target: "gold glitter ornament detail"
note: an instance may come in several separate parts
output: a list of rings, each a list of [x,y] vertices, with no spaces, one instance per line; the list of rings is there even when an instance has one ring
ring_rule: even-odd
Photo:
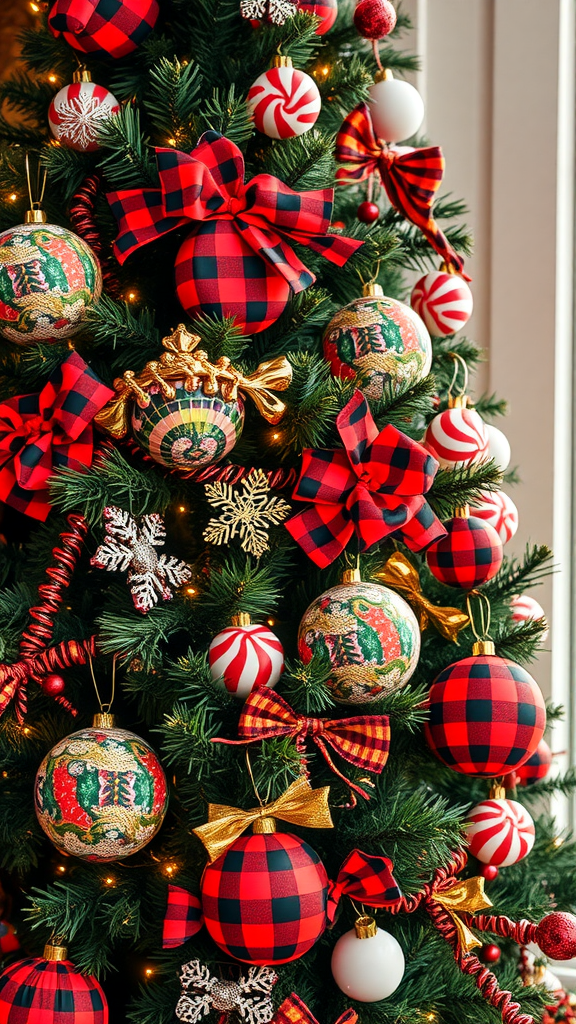
[[[215,545],[229,544],[231,540],[238,537],[243,550],[259,558],[269,547],[269,530],[271,526],[278,525],[291,513],[290,505],[281,498],[274,496],[270,497],[270,489],[266,475],[261,468],[250,472],[238,488],[222,482],[205,485],[206,498],[212,507],[220,510],[219,516],[210,519],[203,535],[206,541]]]

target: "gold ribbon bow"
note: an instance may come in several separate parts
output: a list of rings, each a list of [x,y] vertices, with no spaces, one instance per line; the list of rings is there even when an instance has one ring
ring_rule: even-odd
[[[484,877],[473,877],[465,880],[455,880],[446,890],[434,892],[432,899],[443,907],[450,915],[457,929],[460,945],[466,952],[470,952],[474,947],[481,946],[481,942],[459,916],[461,912],[472,914],[480,910],[487,909],[493,905],[484,892]]]
[[[293,782],[284,794],[270,804],[245,810],[227,805],[210,804],[208,808],[208,823],[193,830],[207,849],[210,861],[214,861],[251,825],[257,823],[258,830],[264,832],[275,831],[274,824],[270,819],[278,818],[296,825],[317,828],[332,828],[333,824],[328,805],[329,787],[312,789],[307,779],[303,777]]]
[[[467,614],[454,607],[437,606],[427,599],[422,592],[418,571],[402,553],[395,552],[380,571],[373,573],[375,577],[404,594],[414,609],[419,621],[420,628],[423,632],[431,622],[446,639],[456,643],[459,631],[467,625],[469,621]]]

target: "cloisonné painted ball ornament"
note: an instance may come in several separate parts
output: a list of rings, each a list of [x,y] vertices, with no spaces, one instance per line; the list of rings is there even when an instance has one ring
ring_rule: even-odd
[[[236,444],[242,432],[244,421],[244,405],[240,398],[227,402],[219,395],[206,395],[201,387],[191,392],[187,390],[183,380],[174,382],[175,397],[169,398],[165,397],[160,387],[152,385],[148,390],[147,401],[134,402],[132,413],[132,433],[138,443],[159,464],[169,468],[188,469],[205,466],[218,462],[226,456]]]
[[[359,373],[362,377],[362,390],[368,399],[379,400],[390,390],[396,397],[429,373],[432,359],[432,347],[429,333],[421,318],[407,305],[395,299],[384,296],[381,286],[372,283],[365,286],[364,295],[347,305],[336,314],[327,326],[324,336],[324,354],[335,377],[350,378]]]
[[[96,715],[92,726],[72,734],[59,741],[45,757],[37,773],[35,788],[35,808],[40,825],[56,847],[66,853],[88,861],[105,862],[121,860],[141,850],[160,829],[166,812],[168,800],[166,778],[158,757],[147,742],[133,733],[114,727],[114,721],[111,715]]]
[[[333,667],[328,683],[336,701],[347,704],[368,703],[406,684],[416,668],[420,651],[420,630],[414,613],[405,600],[393,590],[378,584],[362,582],[356,570],[348,570],[341,585],[332,588],[315,599],[306,611],[299,626],[298,649],[303,662],[308,663],[315,654],[327,657]]]
[[[71,337],[81,329],[88,309],[99,299],[102,288],[102,278],[99,263],[92,249],[76,234],[58,225],[45,223],[39,219],[12,227],[0,234],[0,333],[17,344],[24,346],[38,342],[54,342]],[[45,216],[40,210],[31,210],[28,215],[40,218]]]

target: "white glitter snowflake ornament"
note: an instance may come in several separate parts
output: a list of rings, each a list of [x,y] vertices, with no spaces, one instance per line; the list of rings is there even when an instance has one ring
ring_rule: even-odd
[[[291,510],[290,505],[279,497],[270,497],[270,489],[266,475],[262,469],[250,471],[238,490],[228,484],[220,482],[205,485],[205,489],[208,502],[214,508],[221,509],[219,517],[210,519],[203,535],[207,542],[217,545],[227,544],[238,535],[243,550],[258,557],[268,550],[268,533],[270,526],[280,524],[289,514]]]
[[[284,24],[287,19],[295,14],[297,9],[297,0],[241,0],[240,8],[242,16],[247,19],[260,20],[265,19],[274,24],[280,25]]]
[[[115,506],[104,508],[103,516],[105,523],[105,539],[91,559],[91,565],[110,571],[128,571],[127,580],[136,609],[144,614],[156,605],[160,597],[164,600],[170,600],[173,596],[173,589],[188,581],[193,573],[187,565],[173,556],[158,555],[155,549],[164,545],[166,535],[164,523],[159,514],[146,515],[137,519],[127,512]]]
[[[52,134],[58,141],[69,148],[85,152],[99,149],[98,134],[101,125],[120,110],[118,101],[108,90],[85,78],[79,78],[75,75],[74,83],[61,89],[51,102],[48,113],[49,126]],[[88,72],[81,72],[82,76]]]
[[[225,1016],[231,1013],[235,1014],[248,1024],[268,1024],[273,1018],[273,1005],[270,995],[278,977],[270,967],[250,967],[247,976],[241,973],[237,981],[221,979],[211,975],[209,968],[196,959],[184,965],[181,970],[180,977],[182,987],[185,991],[180,998],[175,1011],[177,1017],[187,1024],[195,1024],[213,1010]]]

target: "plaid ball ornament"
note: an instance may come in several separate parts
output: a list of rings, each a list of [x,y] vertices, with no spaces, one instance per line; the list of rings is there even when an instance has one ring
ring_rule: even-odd
[[[429,747],[444,764],[459,773],[491,778],[513,772],[527,761],[535,751],[542,738],[546,723],[544,698],[534,679],[520,666],[514,662],[482,651],[494,649],[491,642],[481,641],[474,645],[474,654],[450,665],[438,676],[431,688],[429,696],[429,717],[424,729]]]
[[[298,959],[314,945],[325,929],[328,888],[328,877],[320,858],[308,844],[292,833],[252,834],[238,839],[216,860],[206,867],[201,884],[201,898],[205,925],[212,939],[220,949],[236,959],[258,965],[279,964]]]
[[[501,539],[492,525],[477,517],[468,515],[466,510],[462,510],[462,514],[444,523],[448,534],[429,548],[426,555],[428,566],[435,578],[446,585],[471,590],[491,579],[500,569],[503,558],[503,547]]]
[[[515,772],[514,779],[514,784],[524,786],[529,786],[546,777],[550,771],[552,760],[552,752],[548,744],[545,740],[541,740],[534,754]]]
[[[48,16],[48,26],[55,37],[62,36],[69,45],[84,53],[105,55],[115,58],[120,58],[134,51],[143,42],[154,27],[159,13],[158,0],[56,0]]]
[[[108,1006],[104,993],[96,978],[79,973],[68,959],[66,947],[46,945],[43,957],[29,958],[17,962],[5,970],[0,977],[0,1024],[108,1024],[109,1017]]]

